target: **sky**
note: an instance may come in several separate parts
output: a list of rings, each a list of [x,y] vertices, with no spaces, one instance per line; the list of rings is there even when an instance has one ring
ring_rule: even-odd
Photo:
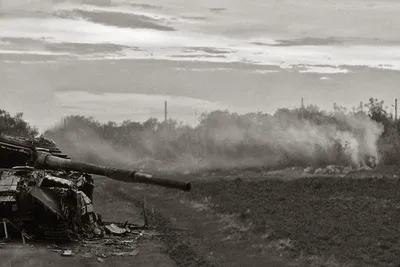
[[[61,117],[73,114],[92,116],[101,121],[145,120],[150,117],[164,118],[164,101],[168,101],[168,117],[192,124],[196,122],[196,114],[217,109],[226,109],[239,113],[259,111],[273,113],[277,108],[299,106],[302,96],[306,104],[315,104],[324,109],[331,109],[334,103],[348,107],[356,106],[370,97],[376,97],[385,101],[390,111],[395,98],[400,96],[398,88],[400,84],[400,38],[398,34],[400,3],[393,0],[347,0],[271,1],[207,0],[198,2],[178,0],[156,0],[141,2],[122,0],[87,1],[37,0],[0,0],[0,72],[1,90],[0,107],[13,113],[24,112],[24,117],[42,131],[60,121]]]

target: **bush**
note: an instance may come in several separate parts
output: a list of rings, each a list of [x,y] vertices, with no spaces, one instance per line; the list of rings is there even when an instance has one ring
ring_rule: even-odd
[[[5,134],[18,136],[23,137],[34,137],[38,135],[38,131],[36,127],[33,127],[28,124],[23,118],[23,113],[17,113],[17,114],[13,116],[8,112],[4,110],[0,109],[0,134]]]

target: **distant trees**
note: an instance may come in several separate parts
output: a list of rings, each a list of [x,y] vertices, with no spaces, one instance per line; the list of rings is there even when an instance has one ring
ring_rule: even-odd
[[[370,98],[368,103],[364,104],[364,106],[369,117],[373,120],[380,123],[384,126],[384,131],[378,143],[379,150],[383,161],[387,164],[400,164],[400,120],[396,120],[393,115],[388,112],[386,107],[384,106],[384,102],[379,100],[375,98]]]
[[[8,112],[2,109],[0,109],[0,133],[20,136],[27,137],[34,137],[38,135],[38,129],[35,127],[30,126],[23,118],[23,113],[18,113],[14,115],[12,115]]]

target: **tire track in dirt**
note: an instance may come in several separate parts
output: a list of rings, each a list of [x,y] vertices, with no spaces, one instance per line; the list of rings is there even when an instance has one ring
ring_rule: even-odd
[[[169,256],[171,260],[173,260],[177,266],[185,266],[189,267],[193,266],[206,267],[216,266],[197,254],[192,248],[185,237],[185,231],[178,230],[172,219],[163,212],[159,210],[158,206],[152,210],[147,207],[146,213],[147,211],[150,226],[156,228],[161,235],[157,239],[164,244],[162,253]],[[130,184],[120,187],[120,184],[114,181],[104,181],[102,185],[106,194],[110,194],[112,199],[121,203],[127,203],[127,205],[133,205],[136,207],[143,207],[143,195],[153,195],[154,193],[147,194],[149,191],[154,192],[158,192],[163,189],[156,188],[153,186],[146,186]],[[166,198],[159,195],[158,200],[162,201]],[[99,178],[100,183],[104,178]],[[171,189],[167,189],[169,192]]]
[[[151,189],[151,193],[147,193],[147,186],[143,186],[144,190],[138,190],[138,187],[127,187],[118,190],[118,196],[142,206],[144,194],[145,196],[151,224],[166,235],[162,240],[168,247],[168,253],[178,266],[230,266],[234,267],[251,266],[273,266],[277,267],[284,266],[289,266],[289,262],[282,253],[277,253],[272,249],[263,246],[263,237],[255,237],[248,234],[249,225],[239,224],[235,216],[215,213],[202,202],[192,201],[188,197],[191,193],[183,193],[161,188]]]

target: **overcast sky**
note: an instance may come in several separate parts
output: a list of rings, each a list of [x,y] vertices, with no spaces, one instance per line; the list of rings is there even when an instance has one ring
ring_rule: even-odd
[[[171,117],[190,123],[195,121],[195,115],[207,110],[222,108],[240,112],[257,111],[272,112],[280,107],[291,107],[299,105],[301,96],[308,102],[330,109],[334,102],[352,107],[372,96],[385,100],[390,105],[398,95],[400,62],[400,39],[398,33],[400,22],[400,3],[393,1],[333,1],[321,0],[299,1],[266,1],[210,0],[198,2],[163,0],[149,1],[145,4],[129,1],[32,1],[0,0],[0,76],[2,83],[1,107],[13,112],[23,111],[29,121],[44,129],[68,114],[92,115],[101,120],[145,119],[151,116],[163,118],[163,102],[168,100]]]

